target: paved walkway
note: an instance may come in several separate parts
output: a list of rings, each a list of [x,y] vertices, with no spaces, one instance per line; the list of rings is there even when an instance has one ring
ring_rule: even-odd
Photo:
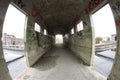
[[[98,71],[107,77],[108,77],[110,73],[114,62],[115,56],[115,51],[107,50],[105,51],[104,51],[96,53],[96,54],[94,58],[94,66],[96,69]]]
[[[114,59],[115,59],[115,51],[107,50],[105,51],[104,51],[96,53],[96,54],[107,58]]]
[[[108,77],[109,73],[110,74],[113,64],[114,60],[106,57],[100,56],[95,56],[94,59],[94,68],[99,72],[105,76]]]
[[[47,53],[32,67],[26,69],[21,75],[16,78],[16,80],[106,80],[106,78],[102,75],[96,71],[95,70],[93,67],[86,66],[82,64],[82,61],[81,61],[73,55],[73,53],[65,49],[60,46],[57,46],[57,47]]]
[[[26,61],[25,57],[23,57],[19,59],[7,64],[10,74],[12,78],[12,80],[14,80],[19,74],[20,76],[21,71],[22,72],[27,68]]]
[[[5,59],[7,63],[9,63],[21,58],[25,56],[22,54],[18,54],[20,53],[24,53],[20,51],[9,50],[5,49],[3,50]]]

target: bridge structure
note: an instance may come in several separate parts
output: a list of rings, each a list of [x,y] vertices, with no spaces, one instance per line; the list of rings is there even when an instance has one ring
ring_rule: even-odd
[[[115,50],[116,48],[116,43],[106,43],[104,44],[96,44],[95,47],[95,52],[99,52],[107,50]]]
[[[11,4],[17,8],[26,15],[26,20],[24,40],[25,46],[25,55],[28,67],[25,72],[16,79],[17,80],[120,80],[120,1],[118,0],[0,0],[0,39],[2,36],[2,30],[6,12],[9,5],[10,4]],[[113,13],[114,18],[116,26],[117,34],[117,47],[115,61],[112,69],[110,74],[107,78],[102,75],[94,70],[93,66],[92,68],[93,62],[93,58],[95,54],[95,44],[94,31],[94,27],[92,24],[91,15],[101,8],[107,4],[109,4]],[[5,59],[3,54],[2,41],[0,41],[0,80],[11,80],[10,74],[6,64]],[[62,34],[64,39],[63,40],[63,45],[55,45],[55,35],[58,34]],[[83,21],[83,30],[79,31],[77,31],[77,24],[81,21]],[[41,27],[40,32],[35,31],[34,28],[36,22]],[[71,29],[74,29],[75,34],[71,34]],[[45,29],[47,34],[43,34]]]

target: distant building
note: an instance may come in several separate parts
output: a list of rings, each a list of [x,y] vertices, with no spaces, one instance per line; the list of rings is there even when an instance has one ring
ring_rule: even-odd
[[[10,35],[6,33],[3,33],[2,37],[2,41],[3,45],[4,46],[17,45],[23,45],[24,43],[23,39],[17,38],[13,35]]]

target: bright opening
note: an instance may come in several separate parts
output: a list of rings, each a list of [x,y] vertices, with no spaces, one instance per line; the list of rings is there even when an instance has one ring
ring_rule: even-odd
[[[59,35],[55,35],[55,43],[58,44],[63,44],[63,35],[57,34]]]
[[[83,30],[83,21],[82,21],[78,24],[77,25],[77,31],[79,31]]]
[[[102,8],[92,15],[93,23],[93,25],[95,29],[95,43],[96,41],[95,48],[95,52],[94,65],[97,69],[99,72],[103,73],[106,77],[108,76],[110,72],[114,61],[116,50],[116,28],[115,23],[111,9],[108,3],[107,5],[106,5]]]
[[[7,11],[3,27],[2,37],[3,49],[4,56],[9,70],[10,74],[12,78],[12,80],[16,77],[27,67],[26,64],[25,58],[24,55],[24,34],[25,34],[24,32],[26,24],[26,22],[27,18],[25,14],[24,14],[19,10],[11,4],[10,4]]]
[[[44,35],[47,35],[47,32],[45,28],[44,31]]]
[[[35,25],[35,31],[40,32],[40,27],[36,22]]]
[[[71,34],[74,34],[74,28],[71,29]]]

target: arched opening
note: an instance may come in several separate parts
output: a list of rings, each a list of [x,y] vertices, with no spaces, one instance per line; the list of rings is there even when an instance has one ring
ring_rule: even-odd
[[[12,78],[13,79],[17,77],[27,66],[26,65],[25,56],[24,58],[25,54],[25,44],[24,46],[25,38],[25,29],[27,21],[27,17],[22,10],[20,10],[14,3],[10,3],[12,4],[9,4],[6,14],[3,26],[2,38],[3,52],[5,60],[7,64],[7,66],[9,70],[10,74]]]
[[[77,24],[77,31],[79,31],[83,30],[83,21],[81,21],[81,22]]]
[[[116,53],[116,44],[117,40],[116,37],[117,39],[116,35],[117,37],[116,32],[116,28],[115,23],[111,9],[109,4],[107,4],[104,6],[99,10],[93,14],[92,15],[93,26],[95,31],[95,50],[94,63],[94,67],[101,73],[105,76],[107,77],[110,73],[113,65]]]
[[[63,35],[59,34],[55,35],[55,44],[63,44]]]

